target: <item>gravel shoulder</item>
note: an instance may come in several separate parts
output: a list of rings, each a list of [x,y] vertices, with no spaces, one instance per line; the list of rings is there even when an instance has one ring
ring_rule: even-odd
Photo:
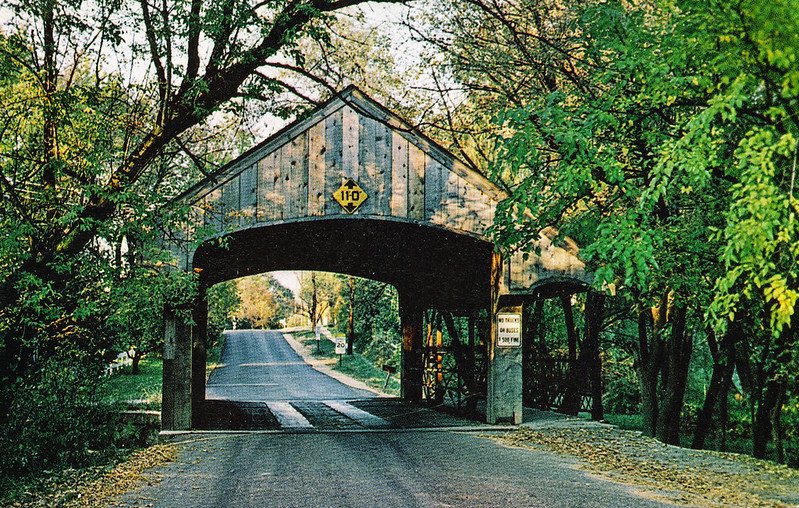
[[[495,438],[505,445],[536,450],[544,450],[579,459],[578,467],[617,483],[633,486],[645,496],[679,505],[706,507],[782,507],[799,506],[799,471],[767,461],[760,460],[744,455],[701,450],[692,450],[664,444],[639,432],[623,430],[613,426],[577,419],[548,416],[542,412],[541,417],[533,419],[518,430]]]

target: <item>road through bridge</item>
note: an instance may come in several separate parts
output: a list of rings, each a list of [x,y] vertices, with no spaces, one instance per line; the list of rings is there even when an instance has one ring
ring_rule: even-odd
[[[252,330],[225,331],[226,339],[219,363],[211,373],[208,381],[202,427],[208,430],[280,431],[289,432],[365,431],[431,428],[475,427],[473,422],[426,408],[417,407],[397,398],[381,396],[372,391],[351,386],[329,376],[310,365],[294,348],[302,348],[295,340],[290,346],[291,335],[280,331]]]
[[[556,244],[554,234],[542,234],[537,242],[514,252],[500,254],[488,235],[498,204],[508,196],[502,190],[355,88],[348,88],[308,115],[300,119],[185,192],[176,201],[190,210],[185,224],[171,233],[167,241],[175,256],[175,268],[199,273],[200,294],[192,306],[193,323],[188,326],[174,309],[167,309],[162,414],[163,429],[187,429],[202,425],[206,407],[206,366],[207,288],[225,280],[274,270],[320,270],[364,277],[392,284],[399,292],[402,341],[401,387],[403,400],[420,401],[425,395],[426,344],[423,315],[430,308],[445,316],[469,316],[469,331],[455,355],[467,397],[484,396],[486,421],[521,422],[524,301],[554,290],[575,291],[585,287],[589,277],[572,243]],[[478,376],[475,366],[477,356],[485,367]],[[438,336],[447,319],[438,319]],[[435,345],[436,340],[428,329],[428,343]]]
[[[278,331],[246,330],[228,333],[220,364],[209,376],[206,420],[211,428],[230,429],[231,422],[239,432],[175,432],[171,439],[181,450],[176,461],[144,474],[155,478],[115,500],[112,506],[143,507],[362,507],[574,507],[660,508],[671,504],[655,501],[634,492],[629,486],[613,483],[575,467],[575,460],[544,451],[515,447],[487,437],[505,434],[508,428],[468,422],[440,412],[414,406],[408,402],[353,389],[317,371],[299,357]],[[539,425],[568,423],[564,419],[542,412],[536,421]]]

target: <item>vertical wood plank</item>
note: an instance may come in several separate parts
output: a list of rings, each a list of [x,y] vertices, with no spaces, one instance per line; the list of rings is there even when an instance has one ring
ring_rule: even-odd
[[[341,185],[344,173],[343,166],[343,110],[338,110],[325,119],[325,144],[326,142],[325,161],[326,170],[325,179],[325,190],[324,194],[325,204],[325,215],[334,215],[342,213],[340,206],[333,200],[332,195]]]
[[[258,170],[257,179],[257,199],[256,222],[264,222],[268,219],[272,205],[270,193],[274,188],[273,176],[271,171],[271,167],[269,163],[270,156],[266,156],[258,161],[257,166]]]
[[[282,158],[281,171],[281,180],[283,184],[282,194],[284,198],[284,202],[283,213],[280,218],[293,217],[295,208],[295,201],[296,197],[292,190],[294,183],[293,177],[294,173],[291,168],[291,164],[293,156],[293,144],[290,140],[280,148]]]
[[[493,222],[493,211],[488,209],[492,207],[490,199],[484,193],[478,189],[475,189],[476,193],[476,198],[474,202],[475,218],[475,232],[482,234]]]
[[[392,131],[392,151],[391,192],[391,205],[390,214],[396,217],[406,217],[408,212],[408,151],[409,142],[398,133]]]
[[[284,193],[286,200],[284,219],[302,217],[307,214],[307,187],[308,183],[306,150],[307,146],[306,133],[302,133],[283,146],[283,162],[285,177],[285,184]]]
[[[358,181],[359,176],[358,171],[358,166],[360,127],[359,116],[352,108],[345,106],[342,110],[343,143],[342,166],[344,176]]]
[[[374,214],[376,209],[375,206],[376,202],[379,198],[376,182],[376,159],[375,155],[376,121],[365,116],[359,115],[358,118],[359,127],[358,146],[358,168],[356,181],[364,190],[368,197],[364,203],[358,208],[357,214]]]
[[[240,196],[241,217],[242,223],[250,224],[254,221],[257,205],[257,165],[254,164],[249,166],[241,173]]]
[[[426,158],[425,171],[425,195],[424,204],[425,208],[424,219],[429,220],[436,219],[438,224],[440,222],[443,209],[445,205],[445,184],[443,180],[444,167],[437,161],[429,156]]]
[[[239,177],[235,177],[224,184],[222,192],[222,200],[223,204],[222,211],[222,228],[227,227],[234,226],[239,224],[239,216],[240,206]]]
[[[408,195],[408,218],[416,220],[423,220],[425,215],[425,162],[426,154],[419,148],[409,142]]]
[[[326,149],[325,140],[325,121],[319,121],[310,128],[308,136],[308,215],[313,216],[324,215],[325,191],[325,153]]]
[[[376,188],[375,213],[386,216],[391,214],[391,202],[392,174],[393,166],[392,162],[393,148],[393,138],[391,129],[382,123],[376,123],[375,140],[375,146],[376,176],[375,174]]]
[[[468,182],[464,181],[463,190],[463,205],[466,212],[466,219],[464,225],[464,229],[468,231],[476,231],[477,213],[474,206],[477,196],[477,190],[471,185]]]
[[[204,207],[205,211],[204,218],[204,225],[209,226],[218,230],[221,229],[222,210],[223,206],[221,202],[222,195],[222,191],[221,187],[216,187],[207,194],[204,199]]]
[[[463,179],[453,172],[445,169],[446,191],[446,206],[444,209],[448,219],[447,221],[450,226],[456,229],[463,229],[465,221],[465,210],[462,204],[461,199],[460,190],[463,184]]]
[[[265,157],[259,163],[259,202],[260,222],[276,220],[282,218],[283,198],[283,182],[281,172],[281,154],[279,149]]]

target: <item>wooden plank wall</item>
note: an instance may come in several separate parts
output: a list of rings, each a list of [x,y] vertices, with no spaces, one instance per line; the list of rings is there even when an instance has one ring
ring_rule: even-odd
[[[233,167],[217,184],[195,198],[197,210],[205,210],[203,225],[217,225],[221,232],[262,223],[311,217],[347,215],[331,196],[347,178],[353,178],[369,196],[353,216],[383,216],[425,222],[479,235],[492,223],[496,201],[451,169],[453,161],[443,161],[411,142],[410,137],[392,129],[381,121],[358,112],[348,106],[343,106],[314,123],[305,131],[286,139],[269,153],[261,154],[256,162],[240,167]]]

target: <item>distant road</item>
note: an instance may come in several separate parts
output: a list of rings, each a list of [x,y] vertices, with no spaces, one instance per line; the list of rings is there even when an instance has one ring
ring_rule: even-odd
[[[219,365],[210,375],[206,392],[207,398],[236,401],[265,401],[334,400],[362,399],[375,397],[371,392],[350,387],[316,370],[292,349],[281,332],[260,330],[225,331],[226,338]]]

